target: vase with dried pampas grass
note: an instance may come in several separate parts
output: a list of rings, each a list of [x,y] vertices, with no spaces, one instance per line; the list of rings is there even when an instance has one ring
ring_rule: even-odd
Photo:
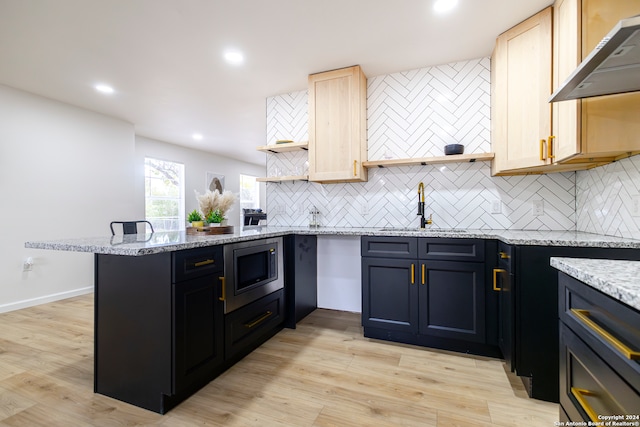
[[[226,190],[221,194],[217,189],[213,191],[208,190],[203,194],[199,194],[195,189],[194,191],[201,211],[205,217],[209,216],[212,212],[218,210],[223,217],[226,218],[226,214],[234,204],[236,197],[230,190]]]

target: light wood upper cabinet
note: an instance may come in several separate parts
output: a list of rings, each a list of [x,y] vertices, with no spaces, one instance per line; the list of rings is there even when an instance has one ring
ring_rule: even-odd
[[[549,103],[549,96],[595,47],[620,19],[640,14],[640,0],[556,0],[553,6],[542,11],[498,37],[492,60],[492,150],[496,153],[491,172],[495,175],[573,171],[598,166],[640,151],[640,92]],[[548,86],[548,76],[552,76],[552,84]]]
[[[562,128],[558,129],[555,141],[557,145],[557,161],[561,163],[571,163],[589,161],[606,163],[640,151],[640,93],[630,93],[589,98],[573,102],[578,104],[576,121],[577,129],[576,137],[569,133],[565,137],[561,132]],[[556,28],[563,28],[571,24],[574,19],[578,20],[577,29],[572,38],[566,37],[558,41],[558,49],[561,55],[563,49],[577,50],[579,55],[573,67],[567,72],[566,68],[559,70],[558,79],[554,81],[554,89],[562,83],[566,77],[597,45],[619,20],[640,14],[640,0],[557,0],[555,9],[561,12],[563,7],[567,9],[566,13],[556,14],[557,22]],[[562,104],[569,101],[554,103],[554,108],[563,109]],[[564,125],[566,118],[560,114],[558,120]]]
[[[549,7],[504,33],[498,37],[492,59],[492,149],[495,153],[492,171],[493,175],[524,168],[547,165],[547,155],[546,141],[551,132],[551,106],[546,102],[551,92],[552,9]]]
[[[366,95],[367,79],[358,65],[347,68],[309,75],[309,180],[319,182],[355,182],[367,180],[367,170],[362,163],[367,160]]]

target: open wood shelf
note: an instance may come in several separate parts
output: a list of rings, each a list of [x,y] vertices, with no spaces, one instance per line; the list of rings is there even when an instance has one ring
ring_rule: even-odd
[[[477,153],[475,154],[468,154],[452,155],[432,157],[397,159],[390,159],[370,161],[363,162],[363,166],[367,168],[380,167],[409,166],[433,164],[458,163],[481,161],[489,161],[493,159],[495,154],[493,153]]]
[[[272,182],[295,181],[308,181],[308,175],[302,175],[300,176],[289,176],[267,177],[261,177],[256,179],[256,181],[261,182]]]
[[[308,141],[302,142],[297,142],[277,144],[271,144],[262,146],[258,146],[256,149],[259,151],[270,153],[276,153],[305,150],[306,152],[308,149]]]

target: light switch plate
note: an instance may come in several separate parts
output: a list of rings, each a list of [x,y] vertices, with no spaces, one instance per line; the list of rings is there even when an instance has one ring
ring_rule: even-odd
[[[501,201],[499,200],[493,200],[491,203],[491,213],[494,214],[500,214],[501,212]]]
[[[632,196],[631,197],[631,210],[630,215],[633,217],[640,217],[640,195],[634,195]]]
[[[535,216],[539,216],[544,215],[544,201],[542,200],[535,200],[533,201],[532,210],[532,215]]]

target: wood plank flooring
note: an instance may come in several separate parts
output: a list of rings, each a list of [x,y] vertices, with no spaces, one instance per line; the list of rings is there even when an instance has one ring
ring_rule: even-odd
[[[93,393],[93,294],[0,314],[0,426],[136,426],[140,425],[181,426],[432,426],[552,426],[558,419],[558,405],[527,398],[520,381],[505,369],[501,361],[372,340],[362,337],[359,314],[322,310],[317,310],[299,324],[296,330],[285,329],[247,357],[167,414],[163,416]]]

